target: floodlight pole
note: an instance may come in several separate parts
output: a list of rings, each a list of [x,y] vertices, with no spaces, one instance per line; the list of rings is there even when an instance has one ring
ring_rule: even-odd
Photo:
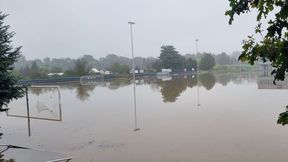
[[[26,98],[27,112],[28,126],[28,134],[30,138],[31,135],[30,120],[30,112],[29,103],[28,92],[28,88],[26,85],[25,90]]]
[[[200,99],[199,94],[199,74],[198,67],[199,69],[198,61],[199,63],[198,52],[198,41],[200,40],[196,39],[195,41],[196,47],[196,68],[197,82],[197,93],[198,101],[197,106],[200,106],[200,100],[199,97]]]
[[[136,23],[134,22],[128,22],[128,23],[130,26],[130,31],[131,41],[131,45],[132,59],[132,64],[133,76],[133,80],[135,77],[135,67],[134,54],[134,50],[133,37],[133,33],[132,26]]]
[[[132,27],[135,23],[136,22],[128,22],[129,26],[130,24],[130,29],[131,43],[131,47],[132,59],[132,63],[133,79],[133,84],[134,100],[134,111],[135,115],[134,113],[135,117],[135,127],[133,131],[138,131],[141,129],[137,127],[137,111],[136,104],[137,106],[136,101],[136,89],[135,74],[135,67],[134,52],[133,36],[133,32]]]

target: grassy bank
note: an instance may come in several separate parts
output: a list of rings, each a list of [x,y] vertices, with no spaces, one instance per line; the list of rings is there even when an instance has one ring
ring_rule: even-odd
[[[257,66],[254,65],[254,66],[249,65],[245,64],[235,64],[233,65],[216,65],[212,70],[213,72],[222,73],[231,72],[235,73],[240,72],[246,72],[257,71]]]

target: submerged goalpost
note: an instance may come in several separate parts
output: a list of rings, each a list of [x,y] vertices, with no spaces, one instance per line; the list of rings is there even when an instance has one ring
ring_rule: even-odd
[[[60,90],[60,86],[54,85],[36,85],[38,86],[33,86],[25,87],[25,97],[22,98],[12,102],[9,106],[10,109],[7,112],[7,116],[34,119],[43,120],[58,121],[62,121],[61,97]]]

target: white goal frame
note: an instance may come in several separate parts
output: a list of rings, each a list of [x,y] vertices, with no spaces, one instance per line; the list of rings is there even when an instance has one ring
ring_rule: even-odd
[[[27,115],[17,115],[9,114],[9,109],[7,112],[6,110],[6,115],[10,117],[26,118],[33,119],[41,120],[54,121],[60,121],[58,122],[62,121],[62,112],[61,99],[60,86],[56,85],[31,85],[33,86],[28,86],[31,88],[56,88],[58,93],[59,110],[59,119],[54,119],[39,117],[31,116],[30,111],[29,113],[30,108],[28,107],[30,107],[29,102],[28,87],[27,87],[25,87],[26,97],[27,111]]]

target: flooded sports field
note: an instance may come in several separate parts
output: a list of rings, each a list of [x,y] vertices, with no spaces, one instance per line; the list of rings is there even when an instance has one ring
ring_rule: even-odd
[[[287,139],[288,127],[277,124],[279,114],[286,111],[287,99],[288,92],[284,83],[277,86],[273,85],[270,78],[260,78],[253,73],[235,74],[220,74],[207,73],[199,75],[176,76],[157,78],[144,78],[136,80],[135,94],[133,88],[133,81],[124,79],[105,82],[92,82],[55,85],[40,85],[28,88],[29,113],[27,113],[26,97],[13,102],[8,106],[11,110],[0,114],[0,120],[1,126],[0,130],[3,134],[1,142],[29,148],[36,150],[74,156],[72,161],[79,162],[203,162],[246,162],[254,161],[269,162],[273,161],[278,162],[287,161],[288,143]],[[29,158],[23,155],[21,159],[15,159],[16,162],[22,162]],[[13,154],[6,154],[6,158],[13,158]]]

